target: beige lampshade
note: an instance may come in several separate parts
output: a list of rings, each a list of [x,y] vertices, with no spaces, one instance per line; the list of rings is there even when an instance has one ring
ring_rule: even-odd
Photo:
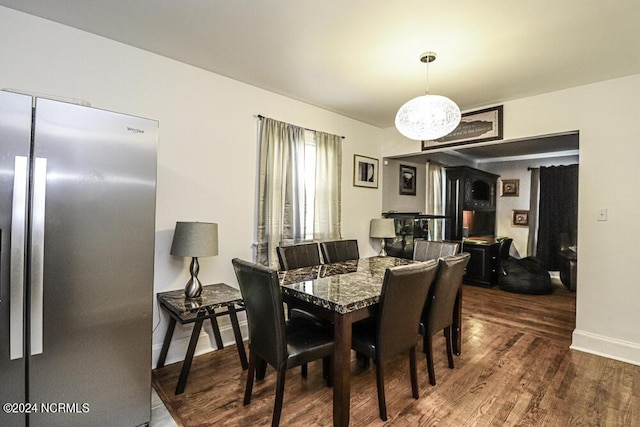
[[[383,218],[381,219],[372,219],[370,225],[370,238],[392,238],[396,236],[394,221],[392,218]]]
[[[214,223],[200,222],[177,222],[176,225],[171,250],[171,255],[187,257],[201,257],[214,256],[218,255],[218,224]]]

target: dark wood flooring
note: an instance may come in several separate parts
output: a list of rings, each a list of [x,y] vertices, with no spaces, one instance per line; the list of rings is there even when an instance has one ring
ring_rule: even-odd
[[[436,386],[429,385],[421,343],[418,369],[421,398],[414,400],[411,396],[408,355],[398,356],[385,363],[387,407],[389,419],[385,424],[378,417],[374,366],[365,369],[353,359],[351,385],[351,425],[356,426],[432,426],[640,426],[640,367],[568,349],[575,324],[575,294],[558,285],[552,295],[532,296],[507,293],[496,288],[488,289],[464,285],[463,303],[463,338],[462,355],[455,358],[455,369],[448,369],[443,338],[438,334],[434,341]],[[245,407],[242,403],[246,372],[241,370],[235,347],[231,346],[195,358],[185,392],[177,396],[173,395],[181,364],[173,364],[153,372],[153,385],[180,426],[253,426],[270,424],[275,394],[275,374],[269,367],[265,380],[255,383],[252,403]],[[322,380],[320,362],[310,363],[308,379],[301,379],[299,368],[288,371],[281,422],[282,426],[332,426],[332,393]]]

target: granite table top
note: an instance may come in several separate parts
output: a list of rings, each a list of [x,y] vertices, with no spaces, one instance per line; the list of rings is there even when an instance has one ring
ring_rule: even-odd
[[[281,286],[284,294],[342,314],[358,310],[378,303],[380,295],[385,272],[387,268],[415,263],[411,260],[392,257],[372,257],[361,259],[289,270],[278,273]]]
[[[243,304],[241,292],[237,289],[223,283],[216,283],[218,284],[204,285],[201,296],[197,298],[186,298],[183,289],[159,293],[157,295],[158,301],[166,308],[174,313],[182,319],[193,317],[199,313],[212,312],[214,309],[228,306],[234,304]]]

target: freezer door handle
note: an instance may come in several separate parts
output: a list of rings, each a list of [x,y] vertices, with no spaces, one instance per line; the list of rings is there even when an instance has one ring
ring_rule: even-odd
[[[11,232],[11,257],[10,280],[10,360],[23,358],[24,312],[24,278],[26,211],[28,164],[28,157],[15,156],[14,175]]]
[[[32,214],[31,237],[32,235],[31,250],[32,255],[31,262],[31,308],[30,335],[31,339],[30,354],[35,355],[43,353],[43,288],[44,266],[44,244],[45,212],[47,168],[47,158],[35,158],[33,177],[33,195]]]

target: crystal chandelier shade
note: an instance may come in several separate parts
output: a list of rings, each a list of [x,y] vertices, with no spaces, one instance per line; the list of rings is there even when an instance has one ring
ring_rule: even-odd
[[[426,52],[420,56],[420,61],[427,63],[427,94],[414,98],[405,103],[397,112],[395,120],[395,125],[399,132],[406,137],[415,140],[433,140],[444,136],[452,132],[459,124],[461,117],[460,109],[452,100],[446,97],[438,95],[430,95],[428,92],[428,64],[436,59],[436,55],[434,52]]]

